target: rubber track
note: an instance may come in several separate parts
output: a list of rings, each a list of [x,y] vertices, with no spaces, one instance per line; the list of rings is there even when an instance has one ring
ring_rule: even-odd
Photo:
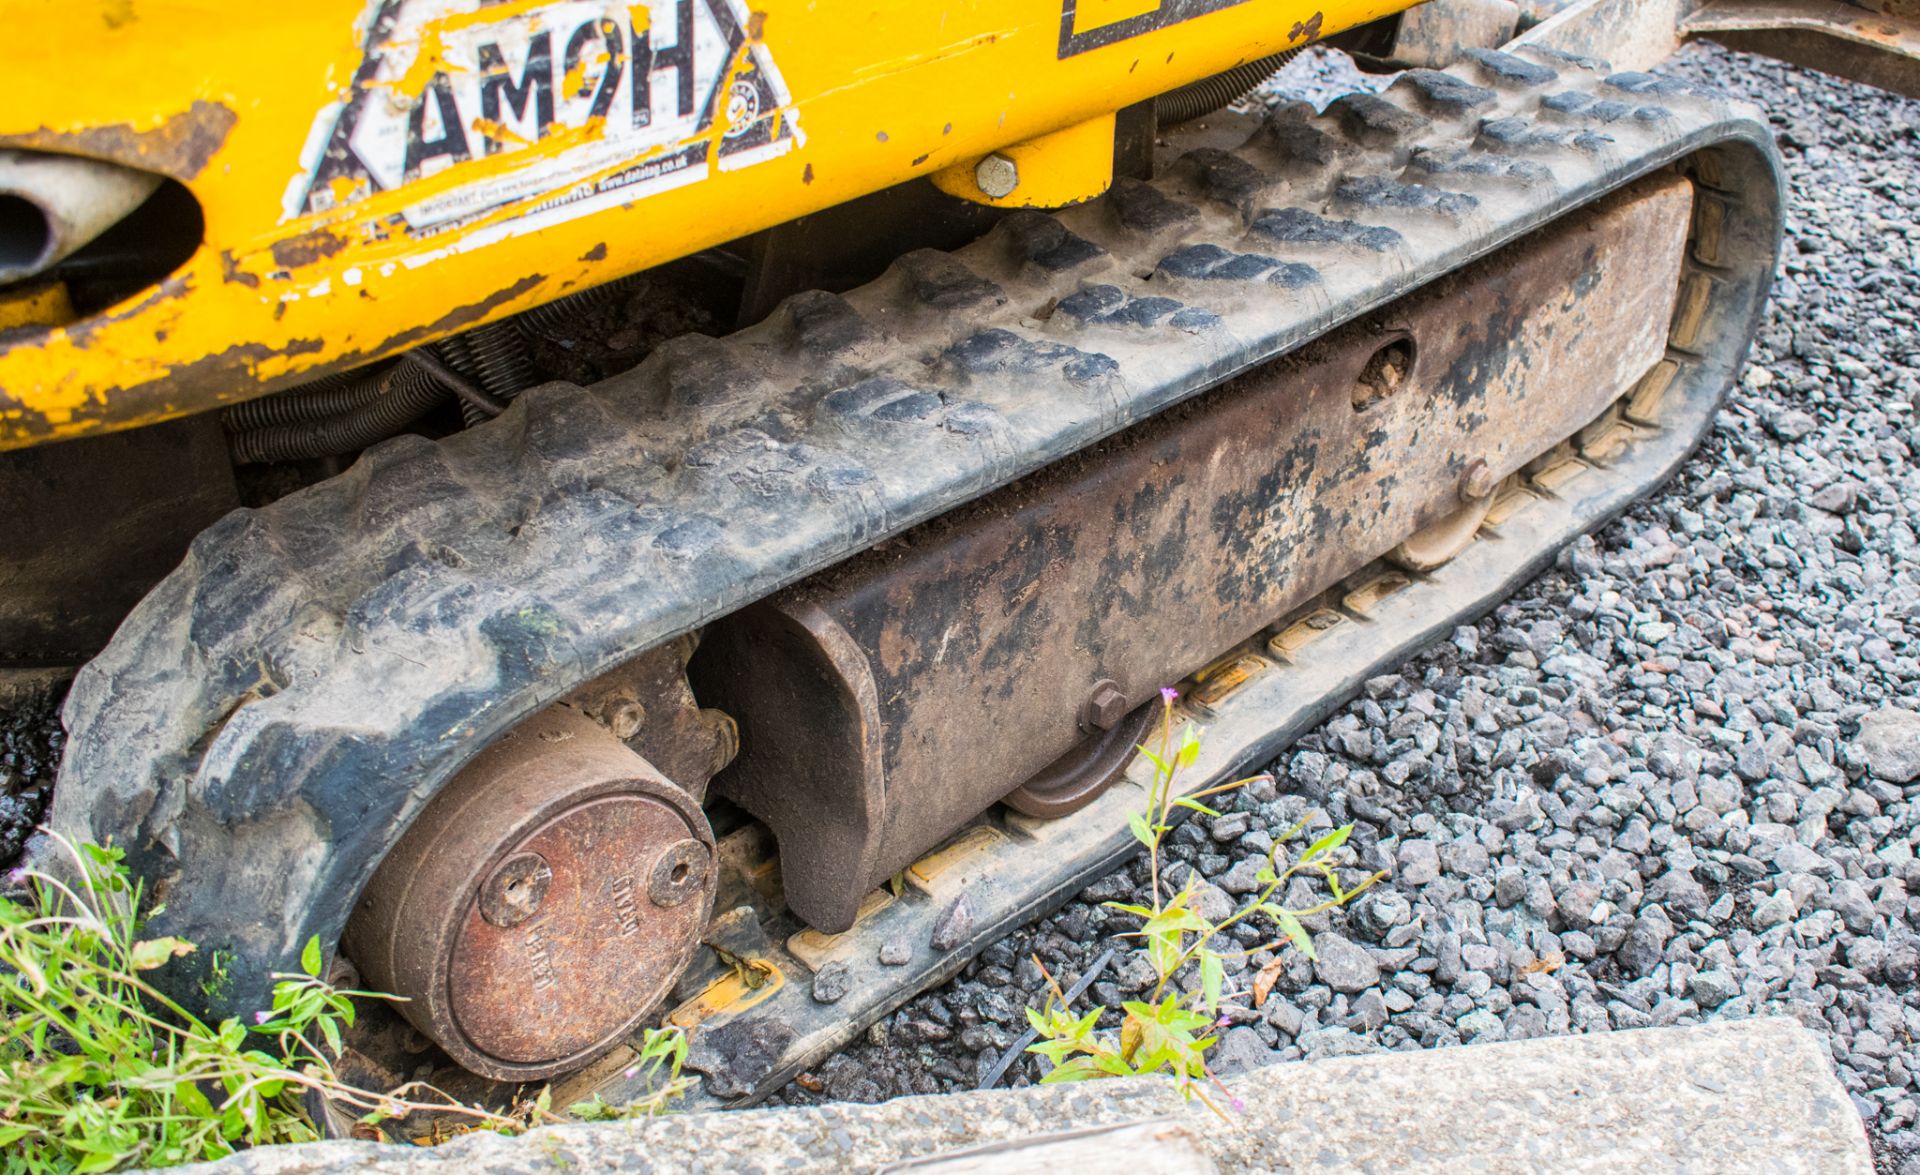
[[[1724,138],[1766,143],[1766,128],[1686,85],[1535,50],[1527,59],[1487,53],[1449,73],[1411,72],[1383,96],[1352,95],[1318,116],[1303,106],[1278,111],[1237,150],[1194,149],[1154,183],[1119,181],[1104,200],[1059,214],[1019,213],[958,253],[915,252],[846,297],[814,292],[787,299],[765,323],[721,340],[687,336],[664,345],[636,370],[588,389],[555,383],[524,393],[504,416],[440,442],[405,436],[374,447],[346,474],[212,526],[75,682],[64,714],[72,736],[54,811],[56,827],[123,844],[167,903],[152,932],[189,936],[202,950],[158,975],[179,996],[223,1015],[265,1006],[271,972],[290,970],[310,934],[331,947],[374,864],[440,784],[497,732],[622,660],[1073,451],[1382,304],[1649,170]],[[218,947],[229,979],[208,991],[199,983]]]

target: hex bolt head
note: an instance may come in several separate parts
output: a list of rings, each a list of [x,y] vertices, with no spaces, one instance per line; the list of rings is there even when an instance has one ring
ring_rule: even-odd
[[[537,853],[523,852],[510,857],[481,885],[480,910],[483,918],[494,926],[509,928],[523,922],[538,910],[552,881],[553,871],[547,861]]]
[[[1491,495],[1498,485],[1498,481],[1485,459],[1475,459],[1468,466],[1460,484],[1459,494],[1463,500],[1471,502],[1482,501]]]
[[[976,184],[983,194],[994,199],[1001,199],[1011,194],[1018,185],[1017,167],[1011,159],[998,154],[990,154],[980,161],[976,168]]]
[[[1111,730],[1124,718],[1131,708],[1124,693],[1114,681],[1102,680],[1096,684],[1091,692],[1084,708],[1082,725],[1093,730]]]
[[[624,742],[634,737],[645,723],[646,713],[644,706],[637,699],[623,698],[605,707],[603,718],[608,730],[617,738]]]

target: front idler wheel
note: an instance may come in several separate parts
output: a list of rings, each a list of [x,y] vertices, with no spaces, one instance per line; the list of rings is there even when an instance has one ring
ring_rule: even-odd
[[[696,800],[603,726],[570,706],[556,705],[529,719],[486,749],[439,794],[405,834],[371,881],[346,932],[345,946],[373,988],[405,997],[399,1011],[466,1069],[496,1080],[537,1081],[581,1067],[631,1033],[653,1012],[697,949],[717,887],[713,834]]]

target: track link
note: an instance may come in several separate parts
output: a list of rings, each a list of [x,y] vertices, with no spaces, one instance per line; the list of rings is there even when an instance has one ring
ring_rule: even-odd
[[[1678,399],[1705,410],[1624,490],[1542,538],[1561,542],[1656,483],[1698,438],[1744,350],[1779,244],[1776,170],[1766,127],[1687,85],[1532,50],[1526,58],[1487,53],[1449,73],[1412,72],[1382,96],[1350,96],[1324,113],[1283,109],[1237,149],[1195,148],[1153,184],[1121,181],[1103,201],[1055,215],[1017,214],[965,250],[908,254],[877,281],[842,297],[813,291],[786,300],[766,322],[722,340],[687,337],[662,346],[642,367],[589,389],[554,383],[523,394],[503,417],[440,442],[405,436],[372,448],[347,474],[212,526],[75,682],[64,714],[72,736],[54,813],[56,828],[122,844],[165,903],[154,930],[193,938],[201,952],[158,975],[174,992],[221,1015],[265,1007],[273,971],[291,970],[310,935],[332,947],[371,872],[415,814],[465,760],[526,715],[634,655],[1078,449],[1400,296],[1641,175],[1691,157],[1697,183],[1726,194],[1711,201],[1714,249],[1692,272],[1679,311],[1706,346],[1682,374]],[[982,925],[1032,913],[1113,857],[1085,845],[1075,868]],[[1273,748],[1291,725],[1211,742],[1218,769]],[[908,994],[906,975],[860,1014],[879,1015]],[[1497,576],[1508,588],[1545,556],[1535,553]],[[222,986],[203,983],[216,951],[230,961]],[[910,978],[924,985],[959,964],[945,961]]]

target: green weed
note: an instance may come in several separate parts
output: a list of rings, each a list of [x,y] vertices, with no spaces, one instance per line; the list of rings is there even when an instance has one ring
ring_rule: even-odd
[[[1199,758],[1201,734],[1190,724],[1173,727],[1173,690],[1164,690],[1159,749],[1139,748],[1155,769],[1147,811],[1130,816],[1130,829],[1149,854],[1151,906],[1106,902],[1108,908],[1138,917],[1145,923],[1137,933],[1156,979],[1148,999],[1124,1002],[1118,1032],[1098,1028],[1108,1009],[1099,1005],[1075,1016],[1050,975],[1051,995],[1044,1009],[1028,1009],[1028,1018],[1041,1039],[1028,1049],[1053,1062],[1044,1084],[1168,1072],[1189,1100],[1197,1098],[1220,1113],[1207,1088],[1225,1089],[1208,1069],[1205,1053],[1226,1021],[1220,1012],[1227,993],[1225,958],[1296,948],[1313,959],[1313,945],[1300,920],[1346,904],[1385,875],[1379,872],[1346,889],[1338,876],[1338,855],[1353,826],[1342,826],[1318,838],[1292,862],[1282,865],[1277,854],[1307,826],[1305,820],[1277,839],[1257,877],[1262,888],[1253,899],[1216,925],[1199,912],[1200,878],[1193,873],[1179,892],[1166,897],[1161,880],[1162,846],[1180,808],[1213,817],[1221,814],[1201,801],[1241,789],[1259,777],[1251,777],[1182,796],[1176,782]],[[1250,949],[1222,952],[1212,945],[1224,930],[1249,919],[1265,920],[1276,934],[1272,940]],[[1328,890],[1328,898],[1307,908],[1290,909],[1274,899],[1292,876],[1316,873]],[[1263,1001],[1282,969],[1278,958],[1256,975],[1251,993],[1255,1004]],[[1191,965],[1197,969],[1198,983],[1189,990],[1174,982]]]
[[[16,870],[13,880],[27,887],[24,901],[0,897],[0,1168],[9,1173],[97,1172],[216,1159],[243,1147],[314,1140],[318,1134],[301,1101],[315,1093],[367,1126],[419,1112],[431,1116],[437,1126],[514,1132],[561,1119],[550,1111],[546,1092],[506,1115],[461,1103],[420,1082],[378,1094],[341,1081],[333,1068],[355,1019],[354,998],[392,998],[336,988],[321,977],[322,951],[317,939],[306,944],[299,973],[278,975],[271,1006],[248,1024],[233,1018],[209,1026],[146,981],[144,975],[197,948],[179,937],[142,938],[141,887],[130,880],[120,849],[58,842],[73,862],[67,879],[32,870]],[[687,1043],[676,1030],[648,1034],[639,1061],[654,1079],[652,1093],[630,1107],[611,1108],[597,1102],[577,1107],[585,1117],[624,1117],[661,1112],[691,1084],[679,1074]],[[229,960],[222,956],[212,970],[218,984]]]

